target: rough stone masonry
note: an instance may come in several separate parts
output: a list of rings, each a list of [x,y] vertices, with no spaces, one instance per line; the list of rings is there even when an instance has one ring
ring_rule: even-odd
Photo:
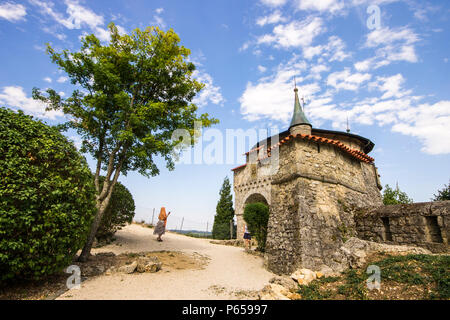
[[[254,202],[262,202],[268,204],[270,212],[265,257],[267,268],[276,274],[288,274],[300,267],[319,270],[325,265],[338,270],[340,265],[339,249],[351,236],[359,236],[376,241],[391,241],[382,236],[386,219],[381,219],[384,215],[375,210],[382,207],[381,186],[377,169],[374,164],[374,159],[367,155],[375,145],[368,139],[348,132],[340,132],[313,128],[307,119],[299,102],[297,88],[295,90],[294,114],[289,129],[279,134],[260,141],[253,149],[248,152],[246,164],[233,169],[234,175],[235,209],[237,221],[238,239],[243,235],[243,212],[246,204]],[[425,235],[420,242],[413,241],[412,229],[401,236],[397,233],[403,220],[397,218],[392,214],[390,232],[394,243],[424,243]],[[448,215],[437,220],[426,218],[420,222],[436,234],[436,225],[440,228],[448,228]],[[440,232],[443,242],[440,250],[447,248],[447,235]]]

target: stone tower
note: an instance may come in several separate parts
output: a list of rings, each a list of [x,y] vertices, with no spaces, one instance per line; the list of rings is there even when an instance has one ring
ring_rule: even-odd
[[[287,130],[261,141],[247,153],[247,163],[234,169],[235,210],[237,219],[238,237],[242,237],[243,213],[246,204],[253,202],[262,202],[268,204],[270,212],[265,257],[268,269],[278,274],[287,274],[299,267],[319,269],[324,265],[338,269],[339,261],[338,250],[346,239],[356,234],[354,215],[362,208],[369,206],[378,206],[382,204],[379,176],[374,165],[374,159],[367,155],[375,145],[368,139],[352,133],[314,128],[307,119],[298,99],[298,89],[295,87],[294,108],[292,120]],[[255,163],[249,163],[250,155],[255,152],[259,154],[260,150],[266,150],[268,156],[261,158]],[[273,171],[264,170],[272,157],[276,157],[277,169]]]

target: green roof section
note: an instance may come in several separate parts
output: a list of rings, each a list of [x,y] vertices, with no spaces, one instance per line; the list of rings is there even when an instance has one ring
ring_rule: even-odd
[[[290,125],[289,129],[290,128],[297,125],[306,124],[312,127],[312,126],[306,117],[300,104],[298,96],[298,90],[296,87],[294,88],[295,96],[294,112]]]

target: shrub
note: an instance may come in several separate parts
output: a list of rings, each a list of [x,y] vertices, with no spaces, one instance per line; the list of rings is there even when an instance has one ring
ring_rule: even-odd
[[[389,185],[386,185],[383,194],[383,203],[384,205],[403,204],[408,204],[413,202],[414,201],[410,198],[409,198],[407,194],[399,189],[397,184],[396,189],[392,189]]]
[[[434,201],[441,201],[450,200],[450,182],[449,180],[449,184],[444,186],[442,189],[437,191],[439,193],[432,195],[435,197],[431,200]]]
[[[220,223],[216,222],[215,224],[214,222],[214,227],[212,230],[212,235],[213,239],[223,240],[228,239],[230,239],[230,223],[228,222],[224,222]]]
[[[258,245],[258,250],[263,251],[265,250],[265,247],[267,235],[267,228],[269,216],[269,208],[266,204],[259,202],[254,203],[250,203],[245,206],[243,218],[247,224],[249,230],[251,234],[256,238]]]
[[[91,173],[84,157],[79,154],[73,144],[55,128],[36,120],[20,111],[16,112],[5,108],[0,108],[0,281],[13,278],[38,279],[61,270],[69,264],[78,250],[83,246],[95,212],[95,190]]]
[[[96,234],[97,239],[104,240],[111,238],[116,231],[119,230],[128,223],[131,223],[135,213],[135,204],[132,195],[126,187],[119,182],[117,182],[112,193],[109,204],[104,213]],[[100,185],[103,185],[104,177],[100,177]]]

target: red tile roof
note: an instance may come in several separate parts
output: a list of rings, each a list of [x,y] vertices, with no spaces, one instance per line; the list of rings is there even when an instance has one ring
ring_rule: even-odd
[[[242,164],[244,165],[241,165],[230,170],[233,171],[234,171],[245,167],[247,164]]]
[[[356,159],[368,163],[372,163],[375,159],[362,152],[355,149],[350,148],[338,140],[334,140],[314,135],[297,134],[295,135],[290,135],[282,139],[281,141],[267,149],[267,156],[266,156],[257,160],[262,160],[270,156],[271,150],[276,148],[283,144],[293,140],[294,137],[317,142],[320,143],[333,145],[337,147]],[[253,149],[246,153],[247,154],[257,151],[263,147],[261,146]],[[237,170],[246,166],[246,163],[231,170],[233,171]]]

